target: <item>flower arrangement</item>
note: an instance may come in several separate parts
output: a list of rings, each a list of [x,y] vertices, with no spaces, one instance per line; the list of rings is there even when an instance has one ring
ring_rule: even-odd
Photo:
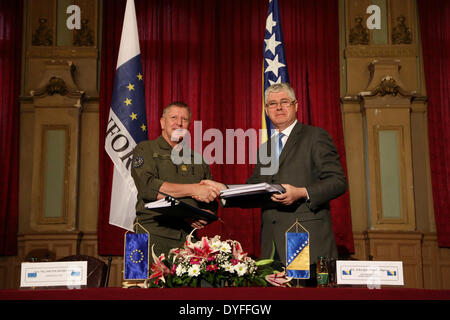
[[[192,233],[186,237],[185,245],[181,248],[172,249],[169,253],[169,260],[163,254],[157,257],[152,249],[153,263],[151,266],[151,274],[148,283],[148,287],[197,287],[202,283],[206,283],[210,286],[214,287],[231,286],[267,286],[268,284],[276,286],[288,286],[291,278],[286,276],[285,272],[276,271],[271,266],[272,260],[267,260],[255,261],[244,252],[241,245],[238,241],[230,240],[221,241],[219,235],[212,238],[203,237],[200,241],[193,242]]]

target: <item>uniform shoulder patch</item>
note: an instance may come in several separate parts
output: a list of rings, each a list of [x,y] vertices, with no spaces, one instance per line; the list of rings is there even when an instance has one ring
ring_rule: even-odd
[[[144,163],[144,158],[141,156],[137,156],[133,158],[133,166],[134,168],[138,168],[142,166]]]

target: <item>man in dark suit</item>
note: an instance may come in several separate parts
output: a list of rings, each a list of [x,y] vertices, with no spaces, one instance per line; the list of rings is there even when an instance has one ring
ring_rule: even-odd
[[[261,146],[263,153],[259,152],[260,157],[267,150],[277,150],[272,147],[273,142],[282,147],[278,162],[278,171],[271,174],[265,174],[264,169],[273,164],[262,165],[259,157],[252,176],[248,179],[246,183],[259,183],[264,182],[283,185],[286,190],[285,194],[274,194],[271,199],[272,203],[262,208],[262,243],[261,252],[262,258],[268,258],[274,255],[285,265],[286,257],[285,232],[298,220],[301,225],[307,229],[310,235],[310,263],[315,264],[319,255],[330,258],[337,258],[338,253],[336,247],[329,208],[329,201],[342,195],[348,189],[345,175],[339,160],[339,156],[330,135],[322,128],[301,124],[296,118],[298,105],[293,88],[287,83],[272,85],[265,90],[265,111],[275,128],[275,132],[267,142]],[[272,157],[273,162],[277,160]]]

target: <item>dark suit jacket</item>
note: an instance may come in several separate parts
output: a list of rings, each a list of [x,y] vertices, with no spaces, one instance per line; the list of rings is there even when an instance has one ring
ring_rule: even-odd
[[[260,154],[270,154],[270,147],[273,142],[269,141],[260,147],[258,160],[252,175],[246,183],[256,183],[263,182],[285,184],[290,184],[296,187],[306,187],[309,195],[309,200],[301,200],[289,206],[278,205],[273,202],[265,205],[262,210],[262,227],[261,252],[262,258],[270,257],[273,241],[282,263],[286,263],[286,255],[285,232],[293,225],[297,219],[308,231],[310,235],[310,264],[316,263],[318,255],[330,258],[337,258],[337,250],[334,236],[329,208],[329,201],[343,194],[347,188],[346,178],[339,160],[339,156],[330,135],[322,128],[305,125],[297,122],[290,134],[280,156],[278,173],[270,175],[261,175],[261,169],[269,165],[261,165]]]

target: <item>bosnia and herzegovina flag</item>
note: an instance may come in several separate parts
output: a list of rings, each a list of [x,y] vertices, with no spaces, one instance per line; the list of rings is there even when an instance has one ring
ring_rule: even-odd
[[[269,0],[268,17],[267,15],[263,51],[263,95],[262,118],[262,128],[264,132],[261,143],[264,143],[271,134],[273,127],[272,123],[265,113],[264,108],[264,91],[272,84],[285,82],[289,84],[289,78],[286,59],[284,49],[284,43],[278,4],[278,0]]]
[[[309,240],[309,233],[305,232],[296,233],[292,232],[286,232],[286,273],[288,277],[292,277],[296,279],[310,279],[310,263]]]
[[[149,234],[145,233],[135,234],[127,232],[125,236],[124,268],[124,280],[144,280],[148,278],[149,270]]]
[[[112,98],[105,141],[105,148],[114,164],[114,171],[112,187],[109,223],[131,231],[135,217],[135,207],[137,199],[137,191],[130,173],[132,157],[132,152],[137,143],[148,139],[143,77],[137,24],[134,0],[127,0],[122,31]]]

